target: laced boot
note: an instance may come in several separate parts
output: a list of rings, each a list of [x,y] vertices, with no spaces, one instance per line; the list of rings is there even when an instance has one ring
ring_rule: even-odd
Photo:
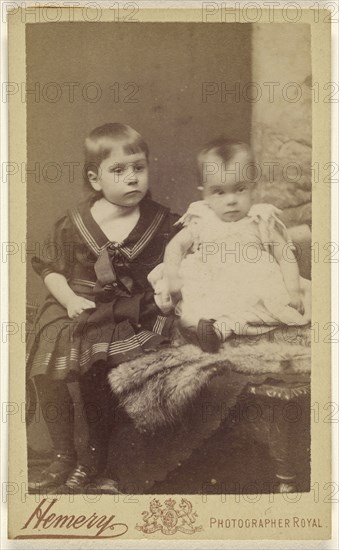
[[[38,491],[53,486],[57,487],[67,479],[71,470],[76,462],[76,452],[55,451],[54,459],[48,467],[39,472],[29,480],[28,485],[29,490]]]
[[[89,487],[90,485],[91,492],[96,489],[94,481],[99,472],[99,469],[102,462],[102,454],[101,449],[89,444],[88,444],[80,459],[74,468],[69,474],[65,483],[58,488],[58,492],[65,493],[73,492],[76,493],[88,492]]]

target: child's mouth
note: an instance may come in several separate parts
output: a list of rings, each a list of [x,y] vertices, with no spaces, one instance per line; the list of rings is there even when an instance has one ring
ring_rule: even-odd
[[[140,194],[140,191],[138,190],[134,190],[129,192],[128,192],[124,195],[129,196],[137,194]]]

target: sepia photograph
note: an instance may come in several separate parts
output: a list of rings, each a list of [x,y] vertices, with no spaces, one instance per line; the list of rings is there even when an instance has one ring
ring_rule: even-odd
[[[21,462],[31,511],[23,518],[19,538],[40,538],[40,530],[62,538],[61,527],[73,532],[82,521],[79,535],[89,530],[84,515],[76,515],[70,503],[80,495],[93,513],[97,501],[107,513],[107,503],[138,502],[135,517],[110,527],[120,537],[130,530],[129,537],[190,535],[224,539],[246,527],[240,538],[262,538],[264,529],[271,529],[271,536],[282,528],[285,537],[315,538],[328,532],[329,507],[323,516],[307,504],[305,513],[287,514],[302,499],[313,499],[318,463],[312,454],[322,446],[311,425],[324,404],[314,392],[314,368],[318,369],[322,343],[331,337],[328,276],[323,258],[334,250],[323,246],[319,230],[319,208],[329,215],[329,142],[326,136],[321,155],[315,129],[315,104],[324,104],[333,91],[314,75],[314,36],[311,21],[292,9],[268,22],[259,11],[246,10],[239,18],[228,19],[216,2],[203,4],[199,17],[144,16],[137,3],[115,3],[106,21],[103,9],[90,8],[58,18],[58,8],[45,8],[31,19],[21,11],[24,28],[24,81],[9,82],[5,93],[26,107],[26,157],[7,170],[25,185],[25,234],[21,252],[25,257],[25,279],[16,279],[25,293],[24,344],[27,362],[16,366],[24,379],[24,434]],[[253,505],[258,497],[279,501],[279,516],[266,520],[252,512],[227,514],[220,504],[231,498]],[[324,475],[329,472],[328,431],[324,432]],[[330,365],[326,347],[323,392],[329,389]],[[67,516],[51,514],[63,501]],[[323,311],[322,318],[314,315],[315,296]],[[98,522],[96,537],[111,536]],[[330,221],[323,221],[326,242]],[[323,64],[329,68],[329,53]]]
[[[100,489],[131,493],[174,493],[233,492],[246,487],[246,492],[309,490],[310,474],[310,401],[311,245],[312,81],[309,25],[275,24],[236,24],[220,25],[204,23],[64,23],[28,25],[26,37],[27,59],[27,223],[29,255],[27,283],[28,314],[33,317],[27,367],[29,390],[38,402],[38,417],[27,425],[29,489],[83,490],[99,481]]]

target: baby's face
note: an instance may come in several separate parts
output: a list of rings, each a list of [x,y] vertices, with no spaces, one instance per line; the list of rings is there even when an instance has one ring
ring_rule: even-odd
[[[251,175],[250,163],[254,161],[246,150],[239,150],[226,164],[219,156],[212,152],[208,153],[201,158],[201,166],[203,181],[204,197],[205,201],[221,220],[228,222],[238,221],[246,216],[252,204],[252,192],[254,185],[252,180],[247,177]]]

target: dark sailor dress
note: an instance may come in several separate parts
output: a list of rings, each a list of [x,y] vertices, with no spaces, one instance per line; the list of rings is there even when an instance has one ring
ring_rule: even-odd
[[[33,268],[43,278],[53,272],[64,275],[69,285],[75,293],[95,302],[97,307],[83,311],[76,319],[69,319],[66,309],[49,294],[39,311],[28,344],[27,373],[29,378],[39,375],[46,375],[55,380],[71,379],[84,374],[95,364],[104,362],[110,368],[169,342],[174,316],[162,314],[154,301],[153,290],[147,279],[148,273],[162,261],[166,245],[177,230],[172,225],[179,219],[166,208],[148,198],[140,202],[140,218],[128,237],[120,244],[109,241],[91,215],[89,202],[82,203],[57,221],[52,232],[43,245],[40,253],[32,259]]]

